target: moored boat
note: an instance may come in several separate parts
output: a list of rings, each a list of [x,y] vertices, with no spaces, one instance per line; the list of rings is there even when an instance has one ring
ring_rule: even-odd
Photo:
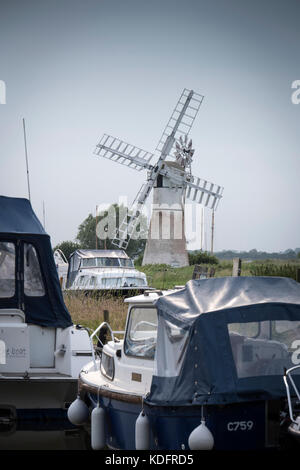
[[[27,199],[0,196],[0,419],[11,420],[22,417],[22,413],[28,415],[28,410],[40,416],[46,416],[48,409],[52,417],[55,409],[60,417],[76,396],[78,375],[83,365],[92,357],[93,351],[88,332],[83,328],[74,326],[64,302],[55,264],[49,236],[44,230]]]
[[[69,266],[66,285],[67,290],[71,292],[84,292],[87,294],[116,293],[125,295],[130,292],[135,293],[143,291],[148,288],[146,275],[135,268],[133,260],[128,256],[124,250],[96,250],[80,249],[72,253],[69,260]]]
[[[229,277],[189,281],[185,287],[177,290],[149,292],[124,300],[129,304],[125,335],[122,341],[114,337],[103,346],[100,358],[87,364],[79,374],[79,395],[68,410],[69,419],[83,425],[90,410],[92,447],[98,449],[107,446],[114,449],[132,449],[173,450],[192,449],[240,450],[276,448],[296,442],[292,435],[290,410],[297,412],[297,391],[300,386],[300,368],[296,367],[300,362],[300,284],[290,279],[275,277]],[[284,376],[293,367],[293,382],[295,387],[288,398]],[[295,418],[294,428],[300,420]]]

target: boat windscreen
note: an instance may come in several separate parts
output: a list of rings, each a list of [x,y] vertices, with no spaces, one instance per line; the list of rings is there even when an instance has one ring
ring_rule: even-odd
[[[82,266],[85,267],[118,267],[120,266],[118,258],[98,257],[96,258],[83,258],[82,262]]]
[[[153,359],[155,354],[157,333],[157,312],[156,308],[146,307],[132,307],[129,316],[128,325],[126,331],[124,346],[124,351],[126,355],[136,357],[141,357],[149,359]]]
[[[37,253],[33,245],[28,243],[24,243],[24,291],[25,295],[35,297],[44,296],[45,292],[40,266],[38,258]]]

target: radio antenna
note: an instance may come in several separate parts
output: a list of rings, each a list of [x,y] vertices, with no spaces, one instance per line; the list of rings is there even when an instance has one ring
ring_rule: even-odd
[[[43,222],[44,230],[46,230],[45,221],[45,202],[43,199]]]
[[[25,124],[25,120],[23,117],[23,124],[24,142],[25,150],[26,166],[27,176],[28,194],[29,200],[31,203],[30,188],[29,173],[28,158],[27,149],[26,132]]]

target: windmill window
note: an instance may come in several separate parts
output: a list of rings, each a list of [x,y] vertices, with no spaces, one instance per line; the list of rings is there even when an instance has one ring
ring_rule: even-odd
[[[160,173],[157,177],[156,187],[157,186],[159,188],[163,187],[163,177]]]
[[[30,244],[24,243],[24,291],[25,295],[33,297],[45,295],[45,291],[38,257],[34,246]]]
[[[14,296],[15,292],[15,257],[16,259],[15,250],[15,246],[13,243],[5,242],[0,242],[0,298],[9,298]]]

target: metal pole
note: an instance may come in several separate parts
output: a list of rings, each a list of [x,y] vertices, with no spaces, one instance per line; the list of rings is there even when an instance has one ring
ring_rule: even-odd
[[[45,223],[45,204],[43,200],[43,222],[44,230],[46,230]]]
[[[214,209],[212,212],[212,219],[211,234],[211,254],[213,254],[213,250],[214,234]]]
[[[103,314],[104,322],[109,323],[109,311],[105,309],[104,311],[103,309]]]
[[[204,224],[204,209],[202,205],[201,212],[201,241],[200,250],[203,251],[203,240]]]
[[[27,150],[26,132],[25,125],[25,120],[23,117],[23,127],[24,139],[25,153],[26,163],[27,177],[28,193],[29,199],[31,202],[30,190],[29,173],[28,159]]]
[[[98,244],[97,237],[98,239],[97,234],[97,219],[98,207],[96,204],[96,226],[95,230],[96,242],[96,251],[98,248]]]

